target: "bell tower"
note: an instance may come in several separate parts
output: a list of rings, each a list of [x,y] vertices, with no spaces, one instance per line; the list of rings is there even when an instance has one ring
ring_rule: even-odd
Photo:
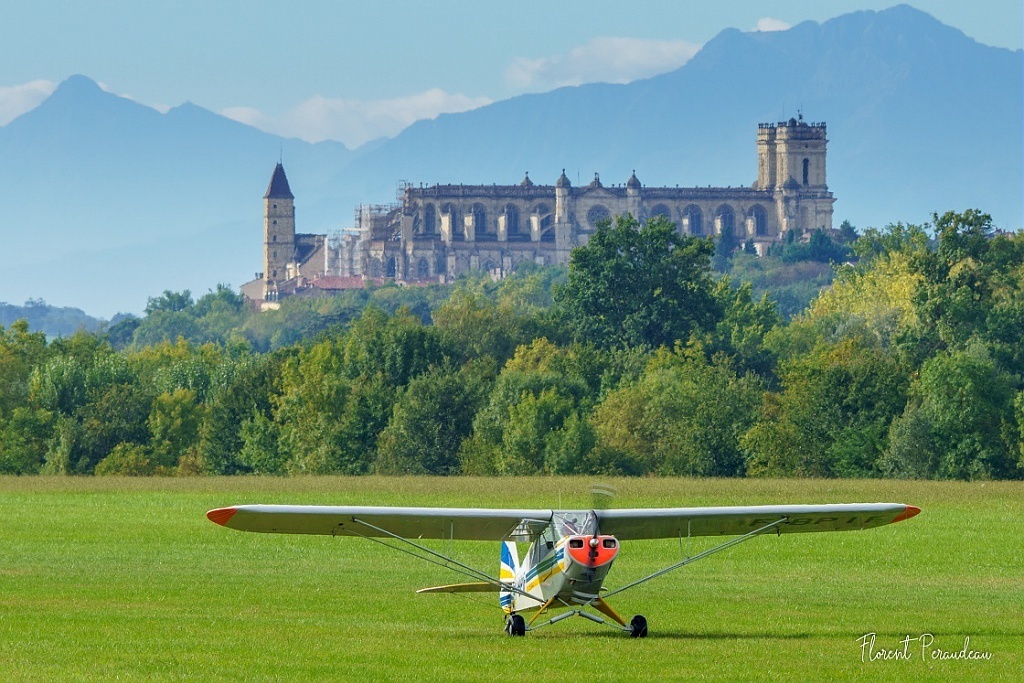
[[[287,280],[287,265],[293,260],[295,252],[295,217],[294,200],[282,163],[277,163],[264,198],[264,246],[263,273],[266,298],[271,298],[270,293],[277,290],[273,283]]]

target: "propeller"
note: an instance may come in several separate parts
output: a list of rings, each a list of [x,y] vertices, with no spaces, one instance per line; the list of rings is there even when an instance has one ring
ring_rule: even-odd
[[[591,486],[591,495],[592,509],[597,510],[605,510],[609,508],[616,494],[616,488],[612,485],[600,483],[596,483]]]
[[[612,485],[600,483],[594,483],[591,487],[591,496],[592,510],[605,510],[609,508],[616,494],[616,488]],[[594,533],[590,540],[589,565],[592,567],[595,562],[598,555],[597,547],[599,542],[598,537],[600,530],[595,526]]]

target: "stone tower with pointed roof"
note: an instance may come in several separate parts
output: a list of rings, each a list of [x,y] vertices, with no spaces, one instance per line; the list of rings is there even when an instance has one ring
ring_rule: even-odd
[[[264,256],[263,261],[264,299],[272,299],[271,293],[275,288],[275,283],[287,279],[287,266],[294,259],[295,249],[295,220],[294,197],[290,189],[283,165],[277,163],[264,198]]]

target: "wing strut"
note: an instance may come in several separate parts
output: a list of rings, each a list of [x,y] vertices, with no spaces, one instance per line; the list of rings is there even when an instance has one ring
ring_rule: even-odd
[[[368,540],[427,562],[493,585],[502,590],[516,593],[529,597],[534,597],[528,593],[470,566],[460,562],[447,555],[438,552],[377,526],[354,517],[353,521],[416,549],[419,553],[403,548],[380,539],[360,533],[350,527],[345,529],[346,533],[351,533]],[[439,561],[427,555],[444,561]]]
[[[732,547],[783,524],[788,522],[789,517],[784,517],[752,531],[711,548],[694,556],[685,559],[675,564],[621,587],[606,593],[601,598],[605,599],[656,578],[725,549]]]

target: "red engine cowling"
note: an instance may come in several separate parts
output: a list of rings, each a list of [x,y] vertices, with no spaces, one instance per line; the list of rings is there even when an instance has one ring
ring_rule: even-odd
[[[566,543],[570,557],[576,562],[587,567],[599,567],[611,563],[616,556],[619,548],[618,540],[613,536],[607,535],[598,535],[594,536],[571,536]]]

